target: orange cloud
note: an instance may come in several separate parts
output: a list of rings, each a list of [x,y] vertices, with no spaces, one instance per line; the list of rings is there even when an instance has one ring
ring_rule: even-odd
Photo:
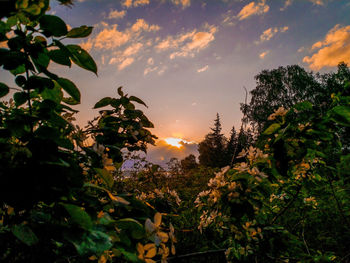
[[[143,46],[143,44],[141,43],[136,43],[132,45],[125,49],[123,53],[123,56],[127,56],[127,57],[135,54],[138,53]]]
[[[210,67],[207,65],[197,70],[198,73],[200,73],[205,71]]]
[[[186,8],[190,6],[191,2],[191,0],[172,0],[172,2],[176,5],[182,6],[182,8]]]
[[[262,59],[266,58],[265,57],[269,52],[270,51],[265,51],[263,52],[258,56]]]
[[[269,7],[265,2],[267,1],[263,0],[262,1],[258,3],[252,2],[243,7],[241,11],[238,13],[237,17],[239,20],[243,20],[253,15],[260,15],[265,13],[269,11]]]
[[[131,65],[134,61],[134,58],[128,58],[124,59],[122,63],[118,65],[118,70],[122,70],[126,67]]]
[[[186,57],[191,56],[189,57],[194,57],[196,53],[204,49],[215,39],[214,35],[217,31],[217,27],[213,26],[207,26],[207,31],[202,31],[198,32],[195,30],[185,33],[181,34],[176,37],[169,36],[164,40],[159,43],[156,47],[157,51],[162,51],[168,49],[177,49],[179,50],[170,54],[170,59],[173,59],[179,56]]]
[[[285,27],[279,27],[281,28],[276,27],[272,28],[272,27],[264,31],[260,37],[260,42],[268,41],[269,40],[279,32],[284,33],[282,32],[286,32],[289,29],[288,26],[283,26]],[[258,41],[257,43],[259,43]]]
[[[134,7],[136,7],[149,4],[150,2],[150,0],[124,0],[121,4],[127,8]]]
[[[324,39],[313,44],[312,50],[318,49],[318,51],[310,57],[306,55],[303,59],[303,62],[308,63],[311,69],[318,70],[324,67],[331,66],[329,67],[337,66],[339,62],[350,63],[350,25],[342,27],[338,24],[327,33]]]
[[[147,32],[156,31],[160,30],[160,27],[157,25],[150,25],[143,19],[137,19],[137,21],[132,25],[131,30],[135,32],[142,31],[142,30]]]
[[[126,15],[126,11],[124,10],[120,11],[116,10],[111,10],[108,16],[109,19],[118,19],[122,18]]]
[[[127,32],[122,32],[117,30],[117,25],[113,25],[110,29],[106,28],[103,30],[96,36],[94,46],[95,47],[99,49],[110,49],[118,47],[124,44],[129,41],[131,35]]]

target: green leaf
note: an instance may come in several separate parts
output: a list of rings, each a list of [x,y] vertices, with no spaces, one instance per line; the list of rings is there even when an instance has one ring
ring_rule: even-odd
[[[309,110],[312,109],[313,106],[311,102],[307,101],[303,101],[303,102],[298,103],[294,105],[294,108],[299,111],[305,110]]]
[[[0,82],[0,97],[3,97],[9,93],[9,87],[5,84]]]
[[[277,123],[274,123],[270,125],[263,133],[265,135],[270,135],[277,131],[281,126],[281,125]]]
[[[114,181],[112,175],[105,169],[96,168],[94,169],[103,180],[108,188],[111,189],[113,187]]]
[[[118,94],[122,97],[124,96],[124,94],[122,90],[122,87],[119,87],[117,90]]]
[[[126,219],[121,219],[116,222],[116,226],[121,229],[126,230],[131,233],[131,236],[135,239],[141,239],[144,237],[145,233],[145,232],[143,227],[144,226],[134,219],[130,218],[124,218]]]
[[[63,36],[67,34],[67,27],[64,21],[60,18],[56,16],[52,15],[44,15],[39,19],[40,27],[46,36],[52,36],[59,37]]]
[[[341,125],[345,126],[350,127],[350,107],[348,106],[342,106],[340,105],[335,107],[330,111],[331,115],[331,120],[332,120]]]
[[[28,95],[24,92],[16,92],[13,96],[15,103],[15,104],[17,107],[23,104],[27,101]]]
[[[77,101],[71,97],[68,98],[64,97],[62,99],[63,102],[69,105],[77,105],[81,102]]]
[[[70,215],[73,222],[88,230],[92,228],[93,225],[90,216],[80,207],[75,205],[69,204],[62,204]]]
[[[95,104],[94,109],[104,107],[110,105],[110,103],[111,103],[113,99],[110,97],[106,97],[102,99]]]
[[[130,101],[134,101],[145,106],[146,107],[148,107],[142,100],[137,97],[133,96],[130,96],[129,99]]]
[[[84,233],[81,237],[77,238],[75,235],[74,238],[67,238],[76,248],[78,253],[81,255],[94,254],[99,254],[111,248],[112,246],[111,238],[106,234],[100,231],[89,231],[88,233]]]
[[[71,62],[68,56],[60,49],[55,49],[57,50],[51,50],[49,53],[49,55],[50,59],[59,64],[69,66],[69,67],[71,66]]]
[[[75,85],[73,82],[68,79],[63,78],[59,78],[58,80],[57,78],[57,83],[75,100],[78,102],[80,102],[81,95],[79,90]]]
[[[76,45],[67,45],[66,47],[71,53],[71,58],[74,63],[80,67],[93,72],[96,74],[97,74],[97,66],[95,62],[88,52],[81,48],[80,46]]]
[[[74,28],[69,31],[67,35],[67,37],[72,38],[81,38],[89,36],[91,34],[93,27],[89,27],[85,25],[81,26],[77,28]]]
[[[136,262],[134,263],[140,262],[140,261],[135,253],[129,252],[124,249],[125,248],[119,247],[118,246],[118,250],[121,251],[122,254],[124,255],[125,259],[131,262]]]
[[[63,97],[63,94],[60,87],[56,82],[55,85],[53,89],[47,89],[47,88],[42,91],[44,92],[41,92],[41,95],[43,99],[48,99],[53,101],[57,103],[57,104],[61,104],[60,103]]]
[[[24,243],[29,246],[31,246],[35,244],[39,241],[37,237],[31,229],[26,225],[14,225],[12,228],[12,233],[20,240]]]

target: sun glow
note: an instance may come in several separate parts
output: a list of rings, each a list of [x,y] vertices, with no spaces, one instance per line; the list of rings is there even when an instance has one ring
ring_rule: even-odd
[[[175,138],[169,137],[171,138],[167,138],[163,140],[169,145],[179,148],[180,148],[184,145],[181,143],[188,143],[184,140],[179,138]]]

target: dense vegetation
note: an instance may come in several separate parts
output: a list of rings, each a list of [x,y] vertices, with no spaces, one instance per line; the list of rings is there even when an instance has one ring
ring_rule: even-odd
[[[93,27],[83,26],[68,30],[65,22],[56,16],[45,14],[49,8],[49,0],[17,0],[1,10],[0,41],[8,46],[0,49],[0,66],[14,76],[15,87],[0,82],[0,97],[11,97],[0,104],[0,262],[156,262],[177,261],[176,256],[195,252],[224,249],[228,262],[349,262],[350,232],[350,156],[349,152],[350,102],[350,71],[346,64],[340,63],[336,73],[313,74],[296,65],[263,71],[256,77],[257,85],[251,93],[251,102],[240,105],[244,115],[242,127],[237,132],[234,126],[228,139],[221,133],[221,123],[218,115],[210,132],[199,146],[199,164],[193,154],[182,160],[171,159],[168,170],[142,160],[133,160],[138,169],[126,178],[120,170],[126,155],[145,150],[157,138],[148,130],[154,126],[135,104],[146,105],[141,99],[125,94],[120,86],[115,97],[102,98],[95,105],[99,115],[84,128],[74,125],[75,105],[80,104],[80,91],[73,82],[50,71],[50,63],[71,67],[72,63],[97,75],[97,67],[91,56],[79,46],[69,43],[69,39],[88,37]],[[69,5],[71,1],[59,1]]]

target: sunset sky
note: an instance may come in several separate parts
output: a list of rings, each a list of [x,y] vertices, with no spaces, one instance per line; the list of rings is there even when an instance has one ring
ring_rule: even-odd
[[[92,35],[79,43],[94,57],[98,67],[98,77],[89,72],[76,67],[68,70],[60,66],[51,66],[51,69],[74,81],[82,92],[82,103],[79,107],[79,123],[83,125],[97,113],[92,110],[94,103],[104,96],[112,96],[116,94],[116,88],[122,85],[127,93],[140,97],[146,102],[149,108],[144,110],[146,114],[155,125],[153,132],[162,140],[169,137],[184,138],[188,143],[179,148],[171,147],[164,141],[159,142],[158,147],[149,149],[152,161],[166,161],[172,156],[182,157],[196,151],[196,143],[202,140],[212,126],[217,112],[221,115],[223,131],[227,136],[233,124],[239,129],[241,116],[239,105],[245,99],[244,87],[251,91],[255,86],[254,76],[264,69],[271,69],[292,64],[298,64],[309,70],[325,72],[330,71],[341,61],[350,62],[350,1],[330,0],[272,0],[268,1],[232,0],[77,0],[72,8],[61,6],[53,1],[50,13],[59,16],[71,27],[86,25],[95,26]],[[1,71],[1,78],[10,78]]]

